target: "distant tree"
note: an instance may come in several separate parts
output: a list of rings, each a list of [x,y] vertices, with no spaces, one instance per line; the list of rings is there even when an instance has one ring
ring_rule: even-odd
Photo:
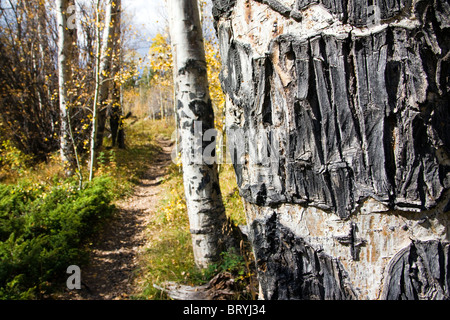
[[[156,91],[158,99],[161,118],[166,117],[169,113],[169,101],[173,101],[173,88],[174,84],[173,73],[173,63],[172,50],[168,33],[163,34],[159,32],[152,40],[152,44],[149,51],[151,74],[151,79],[150,83],[152,90]]]
[[[112,55],[111,78],[113,79],[110,90],[111,101],[110,114],[110,124],[112,140],[112,146],[115,147],[116,145],[120,148],[125,148],[125,135],[123,126],[121,98],[122,91],[122,85],[119,79],[117,78],[120,74],[123,58],[123,53],[121,41],[122,28],[121,23],[122,9],[121,0],[116,0],[115,5],[114,33],[113,50]]]
[[[123,84],[133,75],[135,67],[126,64],[124,39],[129,35],[126,23],[120,20],[121,1],[83,1],[67,0],[49,1],[45,0],[13,1],[0,0],[0,127],[4,134],[2,139],[13,143],[15,147],[39,161],[47,159],[50,153],[59,150],[61,159],[67,174],[78,173],[81,157],[88,151],[92,126],[92,109],[96,80],[95,82],[96,47],[97,43],[113,46],[100,60],[104,71],[98,85],[107,84],[102,93],[102,105],[110,110],[110,122],[115,144],[124,146],[121,116],[120,91]],[[96,38],[97,24],[93,22],[96,14],[97,4],[100,11],[98,18],[100,28],[106,40],[112,38],[106,35],[113,25],[112,41],[103,41]],[[117,18],[114,23],[104,21],[108,16],[107,11]],[[102,107],[101,112],[107,110]]]
[[[48,153],[59,149],[59,110],[57,97],[58,81],[56,76],[57,56],[57,49],[55,43],[56,34],[52,31],[56,25],[54,16],[48,13],[47,1],[29,0],[31,1],[0,1],[0,125],[4,134],[2,138],[9,140],[19,149],[26,154],[31,155],[37,160],[46,160]]]
[[[104,23],[103,36],[101,42],[101,53],[99,74],[100,76],[100,83],[99,102],[100,106],[98,112],[98,125],[96,137],[96,149],[102,147],[105,128],[108,113],[111,103],[110,95],[114,84],[113,77],[114,70],[117,70],[113,63],[118,63],[117,59],[113,59],[113,55],[119,52],[114,45],[120,38],[120,24],[121,0],[107,0],[106,5]]]

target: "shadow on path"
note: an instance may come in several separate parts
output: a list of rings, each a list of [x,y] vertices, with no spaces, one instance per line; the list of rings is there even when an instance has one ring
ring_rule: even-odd
[[[146,246],[146,227],[151,222],[155,212],[154,210],[158,203],[161,191],[159,187],[167,174],[167,170],[171,162],[171,154],[173,143],[169,140],[159,138],[157,142],[162,148],[152,161],[148,170],[137,185],[132,196],[117,203],[118,211],[115,218],[108,223],[93,244],[90,256],[90,264],[81,269],[82,290],[74,290],[70,291],[67,289],[55,299],[70,300],[105,300],[128,299],[134,292],[134,285],[135,273],[138,267],[139,254]]]

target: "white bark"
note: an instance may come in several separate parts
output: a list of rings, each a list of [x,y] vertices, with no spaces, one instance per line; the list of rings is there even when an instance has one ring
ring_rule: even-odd
[[[72,56],[74,52],[73,48],[75,39],[73,37],[75,33],[70,31],[67,24],[68,13],[67,12],[69,6],[73,5],[73,0],[57,0],[57,10],[58,40],[58,71],[59,87],[60,109],[60,149],[61,159],[64,165],[68,168],[74,165],[74,159],[69,134],[70,121],[69,114],[69,105],[68,88],[72,75],[71,68]]]
[[[193,248],[196,264],[200,267],[206,267],[212,262],[217,260],[221,252],[221,237],[226,218],[218,179],[217,164],[207,165],[202,158],[204,147],[201,136],[194,136],[196,126],[202,126],[203,132],[214,127],[214,116],[209,93],[202,29],[199,18],[197,0],[170,0],[169,5],[170,28],[174,60],[177,105],[180,127],[183,170],[185,192],[193,244]]]
[[[99,102],[100,106],[98,114],[98,127],[96,140],[97,148],[102,146],[105,126],[108,103],[108,97],[111,86],[111,67],[114,43],[117,39],[115,30],[120,29],[115,26],[120,20],[116,18],[119,12],[120,1],[116,0],[107,0],[106,7],[105,18],[101,50],[100,69],[100,83]]]
[[[99,14],[100,6],[100,0],[97,0],[96,15],[96,34],[97,42],[95,71],[95,85],[94,98],[93,109],[92,126],[90,146],[90,160],[89,177],[89,181],[92,181],[94,176],[95,154],[96,142],[98,122],[98,107],[100,87],[100,82],[101,78],[100,74],[101,54],[100,31],[100,12]]]

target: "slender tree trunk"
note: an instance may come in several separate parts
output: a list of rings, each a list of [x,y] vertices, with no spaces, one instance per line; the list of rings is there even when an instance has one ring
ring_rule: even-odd
[[[96,139],[96,148],[102,148],[107,116],[110,103],[108,100],[109,94],[112,87],[111,73],[114,42],[117,39],[115,33],[118,28],[116,28],[116,22],[120,12],[120,2],[117,0],[108,0],[106,5],[105,22],[105,26],[103,32],[100,69],[100,81],[99,104],[100,104],[98,112],[98,127]]]
[[[68,88],[72,79],[71,65],[73,61],[73,57],[72,56],[74,52],[73,46],[76,39],[73,37],[75,33],[68,28],[68,8],[74,4],[73,0],[58,0],[57,3],[58,45],[58,69],[59,89],[60,111],[60,151],[61,159],[66,169],[66,173],[70,175],[75,162],[73,150],[73,146],[70,139],[70,115],[69,109],[70,107],[70,99],[68,95]]]
[[[96,141],[98,126],[98,116],[99,102],[100,88],[101,74],[100,76],[101,68],[101,59],[100,22],[100,0],[97,0],[96,11],[96,26],[95,24],[96,31],[97,45],[96,49],[95,62],[95,79],[94,100],[93,105],[92,128],[90,142],[90,152],[89,175],[89,181],[92,181],[94,177],[94,173],[96,149]]]
[[[111,82],[112,86],[111,91],[111,102],[110,123],[112,139],[112,146],[115,147],[116,145],[120,148],[124,148],[125,144],[122,115],[122,108],[120,96],[121,96],[121,84],[113,80]],[[121,0],[115,0],[116,9],[115,7],[114,29],[113,54],[112,60],[113,64],[111,68],[111,78],[114,78],[120,70],[122,59],[122,53],[120,40],[121,38]]]
[[[38,5],[38,24],[39,50],[40,58],[42,65],[42,83],[44,83],[42,96],[46,98],[42,100],[45,100],[46,109],[53,110],[53,105],[52,92],[51,88],[52,88],[51,81],[47,79],[47,75],[52,74],[56,74],[56,70],[53,61],[50,48],[49,47],[49,34],[50,34],[46,4],[45,2],[39,1],[37,7]],[[52,119],[50,122],[51,123],[50,127],[52,134],[56,133],[54,122],[57,121]],[[51,118],[55,118],[51,114],[47,114]]]
[[[218,260],[219,256],[223,249],[221,244],[226,218],[218,179],[217,164],[206,164],[203,158],[206,143],[202,141],[203,133],[207,130],[214,128],[214,116],[209,93],[202,30],[199,19],[197,0],[169,0],[170,29],[174,58],[176,95],[182,140],[181,144],[184,184],[195,260],[197,265],[203,268]]]
[[[159,95],[160,109],[161,119],[162,121],[165,117],[164,109],[163,98],[162,91],[162,87],[160,84],[159,89]]]

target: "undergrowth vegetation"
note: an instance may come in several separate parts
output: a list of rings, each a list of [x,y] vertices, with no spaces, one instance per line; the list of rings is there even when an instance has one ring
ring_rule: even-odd
[[[153,158],[161,150],[156,141],[161,138],[170,139],[174,130],[171,121],[161,120],[128,119],[126,129],[127,149],[104,148],[98,155],[95,179],[90,183],[84,182],[81,189],[77,177],[65,178],[63,169],[59,164],[59,154],[50,155],[46,163],[33,163],[32,159],[18,151],[8,142],[3,142],[0,148],[0,299],[44,299],[56,288],[60,288],[67,278],[66,269],[71,265],[82,266],[87,263],[90,249],[97,238],[97,234],[109,219],[114,218],[114,201],[132,194],[133,188],[148,168]],[[161,185],[161,198],[147,231],[147,249],[140,257],[140,268],[135,279],[140,289],[133,299],[168,299],[167,295],[152,286],[168,281],[200,286],[207,282],[219,272],[231,273],[240,289],[234,299],[251,299],[256,296],[251,282],[255,274],[251,264],[252,259],[250,250],[246,249],[241,252],[223,252],[221,261],[205,270],[200,270],[195,267],[184,194],[181,165],[173,164],[168,168],[168,175]],[[245,224],[245,217],[232,166],[222,164],[220,174],[221,187],[227,215],[236,225]],[[83,175],[87,177],[87,161],[83,158]]]
[[[78,190],[73,183],[66,182],[59,185],[50,187],[40,184],[33,184],[22,182],[15,185],[0,185],[0,299],[29,299],[38,298],[50,288],[52,281],[62,276],[69,265],[81,265],[86,262],[87,252],[84,247],[87,241],[98,229],[100,223],[112,215],[114,207],[111,203],[114,197],[110,191],[111,185],[111,178],[101,177],[94,180],[82,190]]]
[[[125,150],[106,148],[99,152],[97,159],[96,178],[91,182],[84,182],[81,189],[77,177],[66,178],[57,153],[49,156],[47,162],[36,163],[32,157],[25,155],[8,141],[2,141],[0,148],[0,299],[39,299],[47,297],[54,289],[58,290],[65,281],[67,267],[71,265],[82,266],[87,263],[90,248],[97,234],[109,219],[113,217],[115,211],[114,201],[132,193],[132,186],[138,181],[159,149],[154,140],[153,132],[166,132],[168,124],[155,122],[127,126],[127,134],[130,142]],[[83,160],[82,176],[87,176],[87,154]]]

